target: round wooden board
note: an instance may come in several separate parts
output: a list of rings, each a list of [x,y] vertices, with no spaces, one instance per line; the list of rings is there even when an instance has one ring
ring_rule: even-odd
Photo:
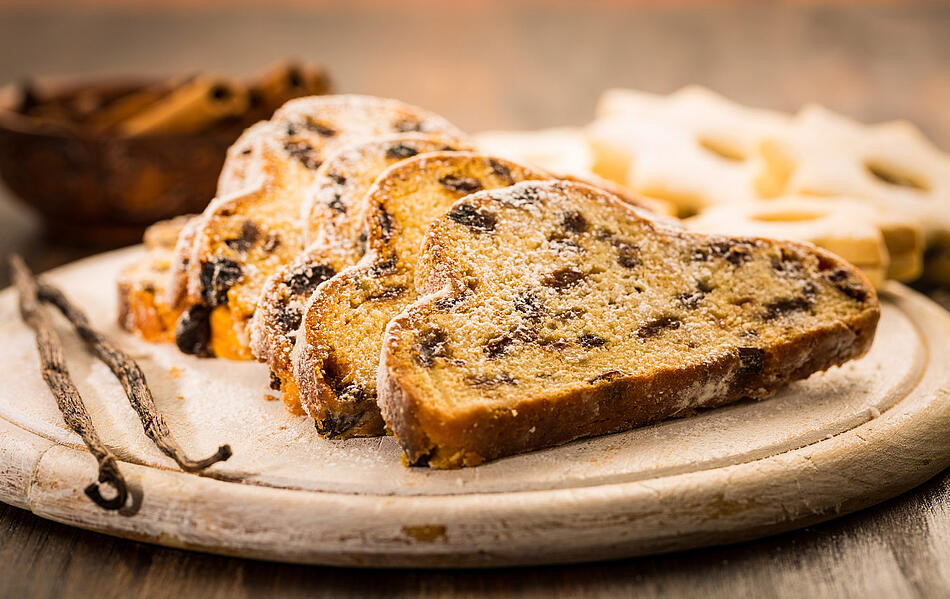
[[[883,316],[874,346],[866,358],[797,383],[767,401],[742,403],[631,431],[510,458],[457,472],[406,468],[400,464],[398,447],[391,438],[328,441],[318,438],[308,418],[287,415],[279,401],[268,400],[268,374],[263,364],[194,359],[168,346],[150,345],[119,331],[115,324],[114,282],[119,268],[139,255],[139,247],[90,258],[47,275],[88,311],[95,325],[112,336],[139,361],[176,436],[194,456],[208,455],[223,441],[233,445],[235,456],[203,476],[181,473],[150,444],[112,373],[86,353],[66,322],[57,318],[72,373],[103,439],[123,461],[120,467],[133,488],[133,503],[118,513],[102,511],[81,492],[95,477],[96,465],[73,433],[66,428],[41,378],[32,333],[21,323],[11,289],[0,295],[0,500],[57,521],[118,536],[172,546],[270,560],[377,567],[410,566],[487,566],[586,561],[720,544],[767,535],[835,517],[889,498],[930,478],[950,463],[950,315],[927,299],[897,284],[882,294]]]

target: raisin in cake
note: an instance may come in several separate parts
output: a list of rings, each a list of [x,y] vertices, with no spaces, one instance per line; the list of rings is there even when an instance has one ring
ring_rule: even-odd
[[[300,214],[302,205],[325,159],[351,143],[372,137],[400,132],[439,132],[459,136],[463,134],[441,117],[396,101],[362,96],[321,96],[293,100],[282,107],[266,125],[256,126],[254,132],[241,140],[238,152],[228,153],[234,164],[225,166],[219,187],[239,190],[211,202],[195,228],[185,269],[187,283],[183,311],[175,334],[181,351],[238,359],[250,359],[248,323],[256,308],[259,295],[268,277],[296,258],[304,248]],[[210,344],[202,346],[193,342],[201,336],[195,333],[210,329]]]
[[[188,215],[152,224],[146,231],[143,239],[146,251],[142,258],[122,269],[118,281],[118,322],[121,328],[151,342],[168,342],[173,340],[177,312],[166,300],[166,292],[175,244],[181,231],[195,217]]]
[[[258,360],[268,363],[272,372],[272,388],[281,391],[283,400],[292,412],[301,413],[299,398],[292,374],[290,355],[305,303],[318,285],[341,270],[356,263],[365,251],[364,221],[367,208],[366,194],[376,177],[388,167],[402,160],[427,152],[469,149],[467,144],[450,135],[412,133],[380,137],[350,146],[329,158],[322,167],[303,207],[304,221],[304,237],[309,245],[300,256],[269,279],[263,289],[251,326],[251,349]]]
[[[659,223],[603,192],[576,182],[527,182],[504,189],[477,193],[460,201],[428,231],[414,280],[422,297],[391,321],[386,331],[378,376],[378,399],[382,414],[413,464],[450,468],[620,430],[749,397],[761,399],[786,383],[864,355],[871,343],[881,311],[874,290],[862,274],[835,255],[805,243],[699,234]]]
[[[476,191],[508,186],[519,181],[550,178],[547,173],[521,166],[509,161],[469,152],[427,153],[395,164],[378,177],[368,194],[366,254],[358,265],[341,272],[317,288],[307,307],[292,355],[294,380],[299,390],[303,407],[315,419],[318,433],[333,438],[383,434],[384,427],[375,399],[376,371],[382,335],[387,322],[415,299],[413,272],[421,241],[430,222],[441,215],[457,200]]]

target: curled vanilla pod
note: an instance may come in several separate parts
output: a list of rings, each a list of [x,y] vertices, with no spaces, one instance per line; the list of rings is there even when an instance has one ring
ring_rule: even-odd
[[[147,435],[163,453],[173,459],[183,471],[198,472],[232,456],[230,445],[223,445],[212,455],[199,461],[189,458],[171,433],[162,413],[156,407],[143,371],[134,360],[103,335],[92,328],[86,315],[57,288],[44,281],[37,281],[19,256],[13,255],[10,260],[14,283],[19,293],[21,314],[25,322],[34,330],[41,359],[43,377],[54,394],[67,425],[78,434],[98,461],[100,470],[99,481],[111,484],[117,491],[116,498],[104,499],[95,484],[89,486],[85,492],[95,503],[106,509],[119,509],[126,503],[127,487],[119,471],[115,457],[101,442],[66,367],[61,342],[41,308],[41,302],[48,303],[57,308],[73,326],[90,351],[110,368],[121,384]]]
[[[164,454],[171,458],[186,472],[195,472],[203,470],[218,462],[231,458],[232,451],[229,445],[221,445],[214,454],[201,460],[194,460],[188,457],[173,436],[161,412],[157,409],[143,372],[134,360],[104,336],[92,328],[85,314],[69,300],[60,290],[41,280],[38,284],[39,298],[57,308],[73,326],[90,351],[107,365],[120,382],[133,408],[138,415],[146,434]]]
[[[118,510],[125,505],[128,495],[128,486],[118,467],[116,458],[102,443],[77,389],[71,379],[66,365],[61,341],[41,308],[36,281],[20,257],[14,254],[10,259],[13,284],[19,293],[19,307],[23,320],[34,332],[41,363],[42,376],[52,392],[65,422],[83,441],[98,463],[98,482],[91,484],[85,488],[86,495],[96,504],[106,510]],[[107,484],[115,490],[115,496],[108,499],[100,493],[100,484]]]

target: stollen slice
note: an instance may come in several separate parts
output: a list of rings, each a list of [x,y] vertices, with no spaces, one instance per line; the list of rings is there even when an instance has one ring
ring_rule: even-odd
[[[806,243],[694,233],[656,220],[607,193],[577,182],[525,182],[507,188],[477,193],[460,200],[428,230],[413,278],[420,298],[388,323],[378,371],[378,401],[383,417],[405,451],[409,464],[453,468],[625,429],[746,398],[764,398],[787,383],[862,356],[870,347],[881,311],[875,292],[865,276],[839,257]]]

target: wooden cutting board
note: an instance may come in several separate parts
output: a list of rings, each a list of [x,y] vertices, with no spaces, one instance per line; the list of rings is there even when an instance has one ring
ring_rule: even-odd
[[[118,384],[105,366],[88,356],[66,322],[56,317],[73,375],[102,438],[123,461],[121,468],[133,490],[133,503],[118,513],[102,511],[81,492],[96,476],[96,463],[64,423],[40,375],[33,335],[20,321],[12,289],[0,294],[0,500],[56,521],[113,535],[171,546],[271,560],[365,566],[483,566],[587,561],[734,542],[808,525],[882,501],[927,480],[950,464],[950,315],[922,296],[894,283],[882,295],[883,313],[875,345],[864,359],[795,384],[767,401],[742,403],[651,426],[510,458],[455,472],[402,467],[396,443],[390,438],[329,441],[317,437],[309,418],[290,416],[268,390],[268,373],[263,364],[189,358],[169,346],[150,345],[117,330],[114,283],[118,269],[139,255],[139,247],[90,258],[51,272],[48,276],[89,312],[94,324],[114,338],[139,361],[174,433],[191,454],[204,457],[225,441],[233,446],[235,456],[202,476],[181,473],[150,444]]]

